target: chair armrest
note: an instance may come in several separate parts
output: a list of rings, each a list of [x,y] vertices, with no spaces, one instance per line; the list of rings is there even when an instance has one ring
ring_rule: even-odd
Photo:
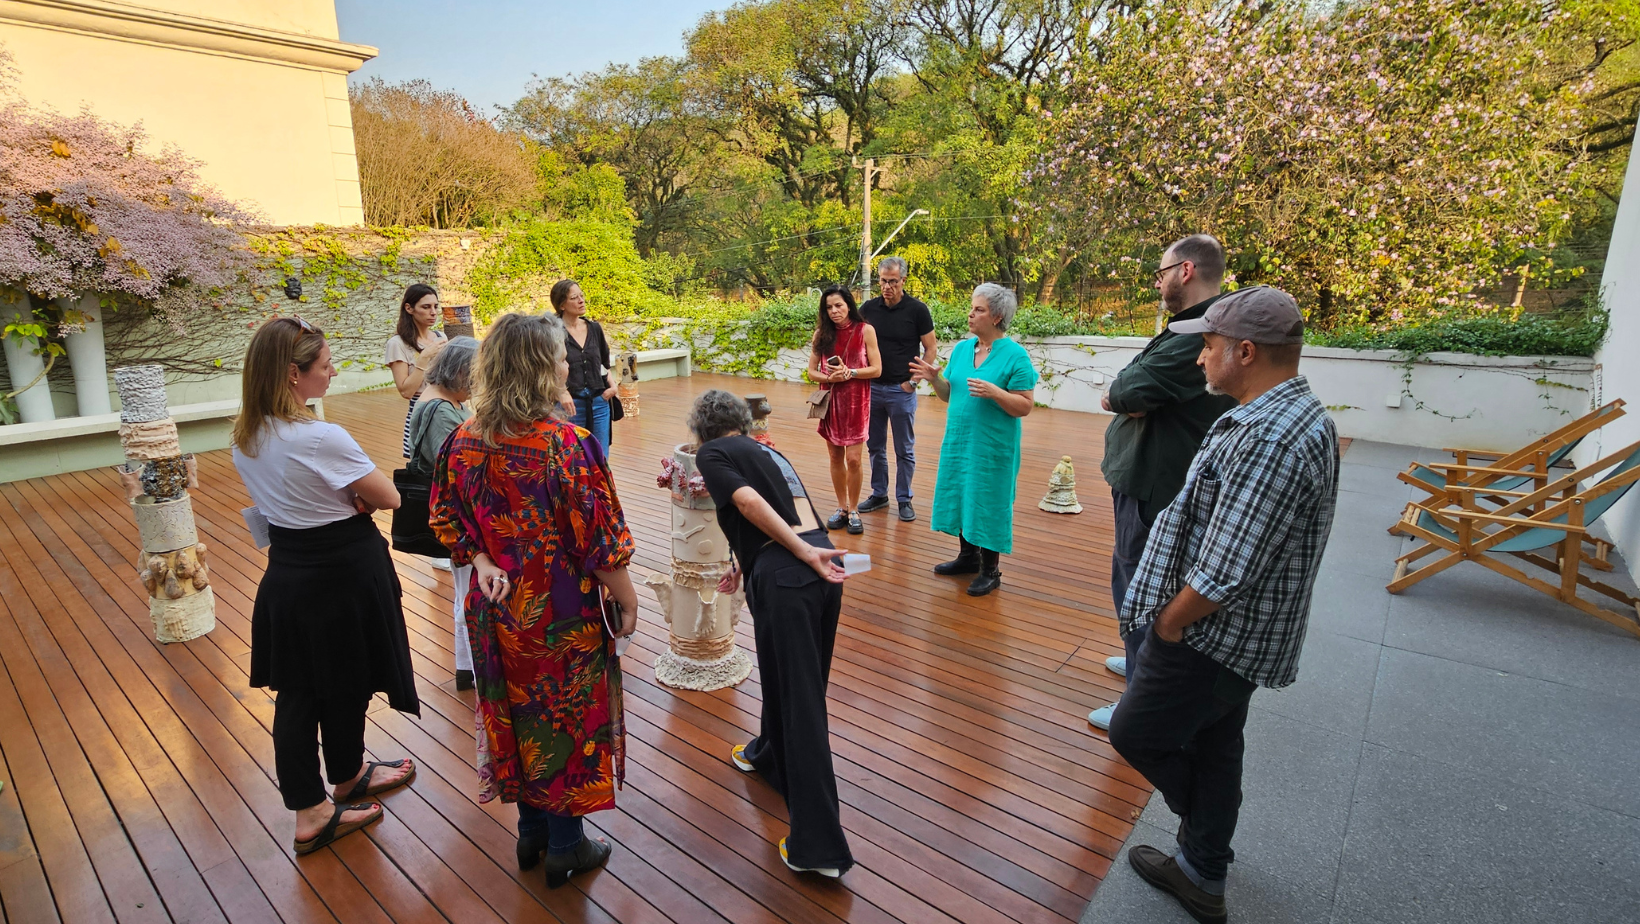
[[[1415,505],[1435,516],[1461,520],[1465,519],[1504,524],[1509,526],[1525,528],[1541,528],[1582,534],[1588,532],[1588,528],[1583,526],[1573,526],[1568,524],[1533,518],[1506,515],[1502,516],[1452,508],[1435,510],[1419,505]]]

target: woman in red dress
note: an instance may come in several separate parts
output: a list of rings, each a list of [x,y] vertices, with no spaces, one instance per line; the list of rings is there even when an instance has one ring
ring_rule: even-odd
[[[862,450],[868,434],[870,411],[870,380],[881,375],[882,366],[874,328],[863,321],[850,291],[844,287],[831,287],[821,295],[817,326],[812,342],[808,376],[831,393],[828,411],[817,429],[828,445],[831,474],[839,508],[825,524],[830,531],[846,527],[850,535],[864,532],[857,506],[862,482]]]

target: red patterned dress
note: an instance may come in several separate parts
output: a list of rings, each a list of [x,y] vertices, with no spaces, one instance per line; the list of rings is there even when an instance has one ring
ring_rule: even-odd
[[[610,571],[628,564],[634,548],[603,452],[586,430],[558,420],[537,421],[522,435],[487,446],[469,420],[456,430],[440,458],[433,484],[431,524],[459,566],[468,564],[482,551],[507,572],[512,591],[500,605],[489,602],[474,580],[465,602],[477,697],[480,800],[520,801],[558,814],[581,815],[614,807],[615,787],[624,777],[624,734],[619,661],[603,629],[595,571]]]
[[[840,446],[858,445],[867,441],[870,415],[870,380],[856,378],[841,382],[823,384],[832,394],[826,416],[819,421],[818,432],[830,444]],[[869,365],[865,331],[871,326],[863,322],[855,322],[837,330],[836,341],[828,354],[821,357],[823,368],[830,355],[838,355],[849,368],[859,369]]]

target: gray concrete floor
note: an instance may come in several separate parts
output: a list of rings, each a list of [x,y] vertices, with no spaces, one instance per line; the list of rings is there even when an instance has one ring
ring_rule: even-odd
[[[1318,582],[1298,683],[1284,690],[1255,692],[1246,733],[1245,793],[1227,892],[1230,920],[1263,924],[1462,924],[1466,922],[1635,922],[1640,916],[1640,639],[1478,566],[1459,565],[1394,597],[1385,591],[1396,557],[1411,543],[1385,534],[1413,492],[1393,477],[1412,459],[1450,459],[1437,451],[1356,441],[1344,457],[1337,516]],[[1156,796],[1083,915],[1082,922],[1189,922],[1175,901],[1139,879],[1126,862],[1126,849],[1143,842],[1171,850],[1178,820]],[[1603,580],[1634,591],[1622,564]]]

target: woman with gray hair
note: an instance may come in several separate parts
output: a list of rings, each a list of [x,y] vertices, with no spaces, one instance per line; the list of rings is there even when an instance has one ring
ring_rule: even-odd
[[[417,475],[430,480],[437,466],[438,455],[451,433],[465,421],[469,413],[465,406],[471,394],[472,366],[479,344],[473,337],[457,337],[448,341],[425,370],[423,390],[411,415],[408,429],[410,450],[407,468]],[[469,565],[453,567],[454,596],[454,640],[457,690],[473,689],[472,653],[468,643],[463,601],[468,591],[473,568]]]
[[[968,319],[973,336],[956,344],[943,371],[917,357],[910,362],[913,380],[929,382],[940,399],[949,403],[933,504],[931,528],[959,537],[960,549],[957,559],[934,566],[939,575],[976,574],[966,592],[980,597],[1000,587],[999,555],[1012,552],[1012,518],[1021,453],[1022,419],[1032,411],[1038,375],[1025,348],[1004,334],[1018,307],[1013,291],[992,282],[975,288]]]
[[[761,774],[787,801],[791,833],[778,844],[782,860],[789,869],[837,879],[854,864],[840,821],[839,803],[830,747],[825,695],[840,612],[844,572],[835,559],[845,552],[833,548],[794,468],[780,453],[746,435],[753,421],[745,401],[723,390],[709,390],[697,398],[687,423],[698,441],[695,464],[718,510],[718,519],[734,558],[734,565],[717,586],[720,593],[734,593],[744,575],[748,607],[752,614],[763,697],[759,735],[749,743],[732,747],[730,758],[739,771]]]

